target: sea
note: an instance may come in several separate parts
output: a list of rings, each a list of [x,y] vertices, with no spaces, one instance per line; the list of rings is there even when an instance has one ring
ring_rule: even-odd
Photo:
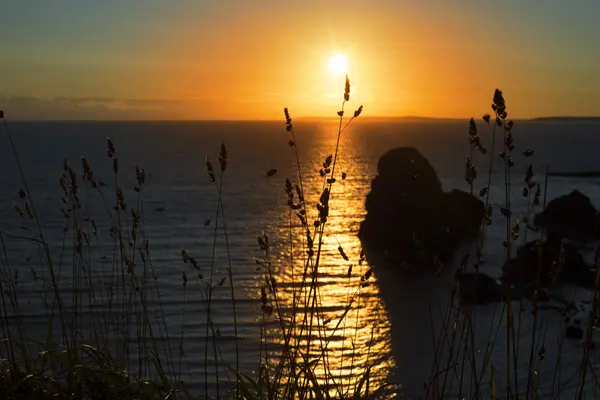
[[[216,382],[229,380],[236,369],[258,380],[260,362],[276,356],[280,340],[277,313],[289,314],[302,276],[304,235],[296,213],[287,205],[286,180],[299,185],[298,165],[310,223],[315,219],[324,181],[319,172],[328,156],[337,151],[339,120],[294,120],[294,138],[282,121],[164,121],[97,122],[61,121],[8,121],[0,127],[0,225],[4,284],[15,283],[16,305],[5,299],[2,332],[22,330],[34,339],[44,340],[48,326],[48,310],[57,309],[44,245],[40,245],[42,232],[67,307],[75,307],[81,315],[73,324],[80,344],[107,335],[124,343],[137,341],[136,319],[144,314],[129,290],[143,291],[147,298],[151,323],[162,342],[155,348],[131,350],[129,370],[137,371],[139,359],[148,364],[148,352],[156,351],[176,378],[186,381],[191,391],[215,390]],[[432,342],[432,323],[444,320],[427,304],[445,297],[452,284],[452,265],[439,282],[403,281],[403,275],[379,264],[375,256],[359,263],[362,246],[357,234],[366,213],[364,204],[380,157],[390,149],[407,145],[417,148],[435,168],[445,190],[469,188],[465,180],[465,157],[470,154],[468,120],[406,119],[363,119],[358,117],[340,134],[336,169],[318,274],[318,308],[325,327],[313,336],[327,340],[327,372],[317,378],[328,384],[352,382],[369,370],[371,393],[386,382],[395,384],[393,395],[403,398],[423,398],[433,362],[441,356],[427,351]],[[600,206],[600,178],[545,177],[547,171],[600,171],[600,120],[516,120],[512,131],[515,143],[510,193],[515,219],[528,211],[523,192],[525,170],[531,162],[545,202],[578,188]],[[514,307],[516,324],[526,339],[516,355],[520,371],[517,385],[524,393],[528,375],[545,395],[561,392],[564,399],[576,392],[583,351],[580,340],[564,338],[564,316],[552,308],[540,311],[535,325],[529,303],[520,314],[518,301]],[[477,306],[474,343],[477,367],[467,363],[467,369],[485,370],[482,391],[502,399],[509,395],[506,388],[506,350],[506,317],[499,304]],[[486,238],[484,272],[498,277],[504,261],[504,221],[495,207],[493,223]],[[99,315],[107,321],[129,302],[131,313],[127,339],[119,332],[108,333],[92,321]],[[77,173],[79,209],[66,218],[70,200],[65,201],[60,181],[65,163]],[[502,207],[505,198],[504,171],[496,154],[489,200]],[[468,384],[461,390],[458,365],[450,365],[445,389],[449,398],[472,397]],[[474,154],[478,175],[475,181],[475,192],[487,185],[488,154]],[[587,392],[589,399],[597,388],[595,350],[589,356]],[[262,289],[269,270],[277,283],[276,294],[265,290],[273,313],[265,312]],[[492,129],[479,118],[477,125],[482,144],[491,151]],[[82,156],[102,187],[94,188],[83,178]],[[134,270],[121,274],[118,255],[127,252]],[[583,304],[591,293],[569,286],[565,290]],[[123,226],[125,251],[120,248],[111,224]],[[131,238],[132,207],[140,218],[136,239]],[[532,332],[536,330],[534,368],[528,370]],[[211,318],[207,320],[207,284],[212,281]],[[117,186],[122,190],[124,210],[115,210]],[[224,145],[228,162],[223,173],[218,158]],[[485,347],[492,330],[497,337],[495,349]],[[136,169],[145,171],[145,182],[140,186],[136,180]],[[130,285],[132,275],[146,282],[142,288]],[[216,179],[212,183],[207,170],[207,158],[211,161]],[[269,251],[260,248],[258,236],[269,240]],[[197,262],[197,269],[182,257],[183,250]],[[502,147],[501,131],[497,132],[495,154]],[[107,136],[116,147],[109,157]],[[364,275],[373,265],[375,274],[366,280]],[[530,149],[536,151],[532,158],[520,154]],[[113,171],[114,158],[118,158],[118,176]],[[81,225],[75,227],[73,215],[79,215]],[[542,344],[546,356],[538,356]]]

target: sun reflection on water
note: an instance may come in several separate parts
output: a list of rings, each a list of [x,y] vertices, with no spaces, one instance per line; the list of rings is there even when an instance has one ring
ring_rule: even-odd
[[[368,374],[370,390],[375,390],[387,381],[394,365],[391,355],[390,325],[377,288],[366,261],[361,261],[361,244],[357,234],[360,223],[364,216],[364,188],[370,186],[361,181],[370,176],[353,156],[352,145],[342,137],[338,167],[348,172],[348,179],[338,179],[333,185],[330,201],[330,211],[323,239],[315,281],[316,298],[309,296],[312,276],[310,267],[304,285],[302,281],[306,258],[306,235],[294,210],[282,209],[280,221],[287,221],[279,227],[280,242],[274,249],[272,266],[277,282],[278,309],[289,327],[293,318],[295,322],[291,342],[291,348],[300,348],[297,357],[299,363],[303,359],[315,363],[313,371],[319,384],[330,389],[330,394],[335,397],[337,389],[342,388],[352,394],[359,380]],[[315,207],[326,184],[316,171],[310,171],[303,182],[307,208],[307,220],[310,227],[317,216]],[[285,342],[280,329],[269,329],[270,340],[281,345]],[[344,260],[340,247],[349,260]],[[334,136],[330,148],[335,148]],[[319,241],[315,238],[315,251]]]

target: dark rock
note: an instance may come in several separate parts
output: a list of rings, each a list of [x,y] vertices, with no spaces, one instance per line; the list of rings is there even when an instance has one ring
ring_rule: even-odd
[[[497,280],[483,273],[477,272],[462,272],[457,275],[458,284],[458,293],[461,300],[473,304],[479,304],[491,302],[502,301],[505,297],[505,292],[503,286],[497,282]]]
[[[467,192],[455,189],[444,194],[443,204],[445,211],[446,224],[460,239],[477,237],[480,231],[481,223],[485,215],[485,209],[483,201]]]
[[[381,156],[378,162],[378,174],[385,179],[398,179],[404,181],[413,181],[419,179],[418,188],[422,191],[427,191],[434,194],[438,194],[442,192],[442,186],[435,170],[426,158],[414,147],[400,147],[388,151]]]
[[[461,240],[475,235],[482,218],[483,202],[465,192],[455,191],[445,194],[436,172],[427,159],[417,149],[410,147],[404,147],[388,151],[380,159],[378,165],[378,175],[373,179],[370,192],[366,198],[366,207],[367,215],[360,228],[359,236],[368,251],[386,252],[388,259],[394,263],[405,262],[413,266],[434,265],[432,261],[436,256],[442,261],[450,261]],[[470,209],[474,212],[472,218],[466,218]]]
[[[548,203],[545,209],[534,217],[534,224],[545,229],[549,233],[561,237],[582,240],[591,239],[598,236],[598,216],[597,210],[592,204],[589,198],[585,195],[577,190],[573,190],[571,193],[554,199]]]
[[[400,259],[412,264],[420,264],[423,259],[422,249],[442,246],[446,238],[440,223],[440,209],[434,205],[439,204],[443,195],[441,184],[435,171],[426,158],[414,148],[409,147],[390,150],[380,158],[378,165],[378,175],[373,179],[370,192],[366,198],[367,216],[361,225],[359,235],[370,250],[382,250],[388,252],[391,257]],[[451,249],[438,249],[446,253]]]
[[[568,282],[589,287],[593,284],[593,271],[586,265],[582,255],[568,245],[562,243],[558,238],[550,238],[543,242],[537,241],[528,242],[517,250],[515,259],[508,260],[504,265],[502,279],[506,284],[531,283],[537,282],[539,277],[539,283],[545,286],[554,283]]]
[[[567,326],[565,331],[566,337],[570,338],[581,339],[583,336],[583,330],[581,327],[575,326]]]
[[[511,300],[520,300],[522,297],[530,300],[537,295],[537,302],[545,302],[551,299],[546,289],[537,289],[535,284],[528,284],[524,282],[520,282],[510,285],[505,285],[498,280],[490,276],[480,272],[463,272],[457,274],[458,286],[458,293],[461,300],[473,304],[482,304],[492,302],[506,301],[507,297]]]
[[[502,269],[502,273],[501,280],[506,284],[514,284],[518,282],[522,282],[526,281],[526,269],[521,266],[520,262],[513,258],[506,261]]]

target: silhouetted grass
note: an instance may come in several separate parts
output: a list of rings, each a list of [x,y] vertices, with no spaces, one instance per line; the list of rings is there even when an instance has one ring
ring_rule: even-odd
[[[257,360],[258,372],[253,377],[241,370],[234,274],[231,263],[231,252],[222,196],[228,162],[227,149],[223,142],[219,155],[219,172],[215,171],[209,156],[205,163],[209,181],[214,185],[217,201],[214,219],[204,225],[213,224],[213,242],[208,266],[196,261],[194,249],[181,249],[184,270],[180,271],[182,289],[181,308],[181,328],[167,324],[161,293],[144,224],[144,189],[147,171],[136,165],[134,193],[124,193],[117,145],[107,137],[107,157],[113,174],[111,185],[98,180],[91,165],[82,157],[80,169],[74,168],[65,159],[60,182],[62,193],[63,237],[60,249],[51,249],[44,235],[8,123],[3,125],[15,158],[23,189],[14,207],[24,222],[33,226],[22,236],[12,236],[0,229],[3,255],[0,259],[1,272],[2,332],[0,391],[6,398],[208,398],[352,398],[380,396],[387,387],[371,388],[370,366],[366,365],[366,372],[348,384],[334,375],[328,364],[328,347],[333,337],[343,329],[358,292],[371,275],[370,269],[358,283],[355,293],[349,293],[347,304],[328,337],[324,328],[330,321],[324,316],[319,288],[319,273],[329,213],[329,205],[337,179],[345,179],[345,172],[336,175],[340,137],[344,129],[361,114],[362,106],[344,123],[344,108],[349,99],[351,82],[346,78],[335,149],[324,161],[320,174],[323,181],[317,210],[310,209],[306,202],[297,139],[289,112],[285,109],[286,126],[296,162],[297,176],[286,179],[289,213],[289,256],[294,280],[291,307],[283,307],[278,290],[278,278],[270,252],[272,246],[266,233],[258,237],[259,250],[264,254],[257,260],[263,274],[260,292],[261,314],[261,357]],[[6,239],[28,242],[41,255],[39,284],[52,290],[44,295],[43,309],[37,311],[47,323],[47,331],[31,333],[24,328],[22,310],[19,303],[19,272],[12,267]],[[235,361],[230,365],[223,357],[218,338],[220,334],[213,320],[213,295],[215,288],[229,286],[235,342]],[[199,296],[203,303],[206,321],[203,354],[185,354],[186,319],[191,318],[187,306],[190,295]],[[204,391],[191,394],[184,378],[184,361],[188,356],[203,359]],[[217,278],[215,264],[219,233],[224,235],[228,266],[225,278]],[[97,249],[105,238],[101,234],[104,227],[108,228],[112,254],[100,255]],[[279,346],[269,340],[268,324],[277,320]],[[369,353],[367,348],[348,351],[345,358],[353,369],[357,351]],[[93,220],[91,210],[100,203],[104,221]],[[302,254],[302,271],[295,272],[297,254]],[[340,259],[349,263],[349,258],[339,246]],[[209,382],[209,369],[214,371],[215,383]],[[302,248],[297,249],[297,236],[303,237]],[[70,282],[60,278],[68,269]],[[273,176],[278,172],[272,169],[266,176]]]
[[[500,318],[491,326],[482,328],[489,329],[488,339],[484,350],[484,365],[476,365],[476,355],[482,350],[475,342],[475,329],[477,325],[477,306],[459,305],[460,301],[454,290],[442,332],[439,338],[437,354],[443,354],[442,347],[449,346],[447,360],[435,360],[431,377],[427,384],[426,398],[447,398],[449,394],[449,380],[458,385],[458,397],[468,396],[478,398],[490,396],[494,398],[556,398],[572,384],[563,380],[556,382],[561,373],[561,361],[564,337],[558,345],[557,360],[546,359],[546,347],[557,344],[545,342],[545,333],[539,330],[538,317],[542,296],[547,295],[548,285],[541,280],[542,246],[538,253],[538,272],[532,299],[526,299],[523,292],[516,310],[515,303],[507,287],[505,300],[499,304],[495,311],[500,313]],[[514,123],[507,119],[507,108],[502,92],[496,89],[493,100],[492,108],[494,115],[485,114],[481,119],[489,128],[491,152],[482,145],[475,119],[469,121],[469,134],[470,152],[467,158],[465,178],[473,195],[477,174],[473,160],[475,149],[488,159],[487,184],[479,189],[479,195],[484,201],[486,212],[477,242],[465,250],[458,272],[471,268],[476,271],[486,263],[485,254],[491,248],[502,246],[505,250],[505,262],[514,256],[515,244],[524,245],[532,235],[544,240],[545,232],[532,226],[531,222],[534,212],[545,208],[548,172],[543,179],[544,185],[534,176],[533,165],[529,164],[524,173],[523,182],[517,185],[511,180],[515,157],[531,158],[535,151],[527,148],[516,154],[517,141],[513,135]],[[586,375],[593,374],[596,389],[600,386],[590,363],[590,352],[593,347],[592,339],[598,312],[597,286],[599,281],[597,276],[582,347],[581,363],[575,397],[579,399],[591,394],[585,388]],[[491,205],[490,190],[492,186],[492,169],[496,158],[501,159],[503,171],[504,203],[499,205]],[[488,355],[496,346],[503,346],[505,359],[504,381],[499,381],[497,370]],[[493,243],[486,237],[493,218],[504,220],[505,236],[502,243]],[[540,391],[540,382],[550,377],[540,377],[540,367],[543,362],[554,364],[551,393]],[[510,201],[515,188],[526,200],[526,213],[518,216]],[[560,257],[554,261],[551,273],[553,284],[557,284],[564,265],[563,246]],[[529,338],[521,334],[521,321],[525,318],[533,318],[533,328]],[[497,334],[504,324],[506,339],[504,343],[498,343]],[[498,132],[502,138],[502,152],[495,153]],[[524,303],[531,301],[532,315],[526,315]],[[561,311],[566,315],[573,303],[567,303]],[[522,348],[529,346],[529,350],[523,357]],[[522,381],[526,382],[525,388],[518,385]],[[594,266],[599,271],[598,258]]]
[[[338,181],[346,178],[346,172],[339,172],[339,145],[342,132],[362,113],[362,105],[347,119],[344,110],[350,99],[350,83],[347,77],[338,123],[336,146],[318,171],[322,180],[315,210],[307,204],[298,140],[288,108],[283,112],[296,167],[296,176],[286,178],[288,238],[287,254],[293,282],[291,304],[280,297],[280,282],[269,237],[265,232],[257,237],[259,256],[256,261],[260,269],[260,354],[255,375],[240,369],[239,321],[235,295],[235,281],[223,194],[229,156],[224,142],[219,151],[217,172],[208,156],[204,167],[217,196],[215,218],[205,224],[213,224],[213,238],[208,266],[197,261],[196,249],[181,249],[183,269],[172,273],[182,277],[181,326],[168,326],[159,285],[144,224],[144,191],[146,171],[136,166],[134,193],[124,193],[117,146],[107,138],[107,153],[113,176],[111,186],[99,180],[85,157],[76,170],[65,159],[61,179],[64,232],[59,249],[51,249],[40,222],[8,123],[3,123],[23,187],[13,205],[25,227],[23,235],[9,234],[0,228],[0,299],[1,303],[0,392],[5,398],[51,398],[130,399],[185,398],[284,399],[377,398],[389,397],[392,389],[384,383],[372,388],[372,371],[381,360],[369,357],[370,345],[341,352],[342,363],[353,372],[360,356],[367,354],[364,372],[348,381],[332,369],[328,354],[334,336],[359,326],[359,310],[355,319],[349,314],[360,300],[360,289],[368,284],[374,270],[368,266],[356,272],[367,262],[363,251],[354,265],[340,244],[339,261],[348,264],[348,281],[356,277],[356,288],[348,292],[347,301],[331,329],[332,318],[323,314],[319,280],[331,203]],[[538,278],[532,301],[534,328],[529,338],[522,337],[520,320],[526,318],[523,297],[517,311],[509,295],[496,310],[500,318],[489,329],[483,365],[478,365],[474,330],[477,325],[477,307],[464,307],[454,292],[440,332],[431,332],[436,341],[430,376],[425,386],[425,398],[446,398],[458,392],[458,397],[527,398],[554,397],[560,394],[539,392],[539,367],[542,362],[555,362],[553,381],[560,378],[560,360],[545,360],[545,343],[538,330],[538,294],[547,289]],[[517,219],[511,203],[513,156],[531,157],[534,151],[527,149],[516,155],[516,142],[501,91],[495,91],[492,116],[483,115],[491,140],[490,151],[483,146],[475,119],[468,121],[469,153],[465,166],[465,178],[471,193],[483,198],[486,212],[478,240],[460,256],[459,270],[478,269],[484,264],[487,246],[504,246],[507,261],[512,257],[515,243],[526,244],[528,236],[538,234],[529,223],[536,207],[544,207],[547,178],[543,187],[533,176],[533,166],[527,167],[521,192],[527,200],[527,214]],[[35,281],[45,289],[42,309],[36,310],[46,322],[46,332],[28,332],[19,294],[19,270],[11,263],[9,241],[27,242],[39,259],[40,275],[33,272]],[[235,344],[235,361],[226,361],[219,343],[220,333],[214,322],[214,291],[221,287],[228,287]],[[189,317],[188,304],[190,296],[199,296],[204,307],[205,328],[202,354],[186,354],[186,321]],[[586,376],[595,373],[589,366],[598,300],[594,294],[582,349],[577,396],[584,398]],[[184,378],[184,361],[192,357],[202,360],[204,387],[200,393],[190,393],[189,382],[199,377]],[[500,206],[491,205],[492,170],[497,156],[502,160],[505,200]],[[487,355],[496,346],[504,346],[506,380],[499,382],[493,362]],[[505,236],[503,243],[492,243],[486,238],[492,218],[504,218]],[[226,276],[219,278],[215,267],[218,238],[223,233],[227,258]],[[484,187],[480,186],[474,160],[480,154],[488,160]],[[100,255],[97,250],[103,238],[99,226],[108,227],[112,254]],[[527,387],[518,387],[523,373],[521,350],[527,344],[530,348],[526,358]],[[96,197],[105,219],[97,221],[91,217],[91,195]],[[506,343],[497,343],[497,336],[504,323]],[[59,277],[70,267],[70,286]],[[496,155],[497,135],[502,137],[502,152]],[[276,321],[275,344],[268,328]],[[556,260],[555,273],[560,274],[562,260]],[[208,376],[212,370],[217,380],[212,385]],[[266,176],[273,177],[279,172],[272,168]]]

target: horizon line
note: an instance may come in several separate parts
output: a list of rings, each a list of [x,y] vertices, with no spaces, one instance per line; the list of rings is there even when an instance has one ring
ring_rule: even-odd
[[[105,119],[79,119],[75,118],[37,119],[31,118],[11,119],[3,118],[7,122],[105,122],[281,122],[285,123],[284,119],[263,118],[245,119],[211,118],[185,119]],[[423,120],[446,121],[468,121],[471,117],[436,117],[412,115],[405,115],[403,116],[361,116],[360,120]],[[515,118],[514,121],[573,120],[600,120],[600,116],[586,115],[579,116],[577,115],[551,115],[549,116],[540,116],[525,118]],[[338,121],[340,117],[334,116],[300,116],[292,119],[298,121],[321,121],[325,120]],[[472,117],[480,120],[481,116]]]

